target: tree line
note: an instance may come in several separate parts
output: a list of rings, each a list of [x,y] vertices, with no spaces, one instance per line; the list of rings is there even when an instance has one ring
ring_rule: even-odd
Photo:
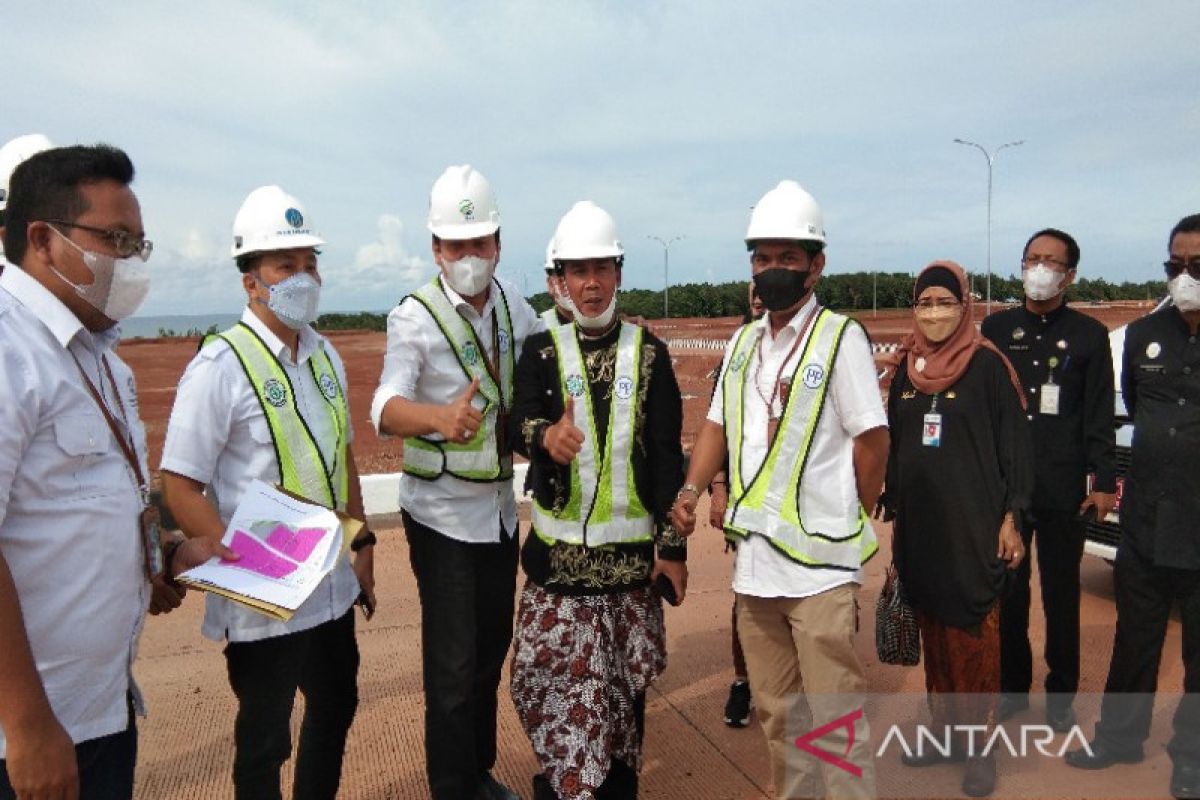
[[[830,308],[848,311],[910,307],[914,276],[907,273],[859,273],[831,274],[822,277],[817,292],[822,303]],[[747,281],[736,281],[719,284],[697,283],[670,286],[668,297],[671,318],[695,317],[704,318],[740,316],[746,312],[748,301]],[[1166,282],[1156,281],[1111,283],[1103,279],[1084,278],[1077,281],[1068,291],[1068,299],[1075,302],[1158,299],[1166,294]],[[386,313],[322,313],[315,326],[322,330],[386,330]],[[644,289],[631,289],[620,291],[619,307],[623,313],[654,319],[663,319],[663,292]],[[1020,277],[992,275],[992,299],[996,302],[1019,299],[1024,295]],[[552,300],[545,291],[527,298],[538,313],[551,307]],[[974,292],[985,295],[986,278],[982,275],[972,275]]]

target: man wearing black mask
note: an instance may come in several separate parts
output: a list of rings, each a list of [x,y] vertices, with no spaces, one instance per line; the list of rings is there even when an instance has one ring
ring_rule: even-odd
[[[874,772],[869,729],[861,711],[866,676],[854,647],[857,590],[862,581],[861,565],[877,551],[876,538],[863,509],[875,507],[883,479],[889,439],[868,339],[860,324],[820,306],[813,290],[825,265],[823,218],[815,200],[794,181],[783,181],[756,204],[746,236],[756,292],[769,312],[763,319],[741,327],[729,344],[710,410],[693,451],[686,481],[675,502],[671,517],[677,532],[688,536],[694,529],[698,493],[729,460],[728,508],[724,520],[726,535],[738,544],[733,585],[737,598],[738,627],[747,662],[750,684],[769,745],[776,796],[874,797]],[[843,754],[855,771],[819,762],[796,745],[795,732],[831,726],[821,738],[822,749]],[[825,791],[814,790],[819,778],[824,778]]]

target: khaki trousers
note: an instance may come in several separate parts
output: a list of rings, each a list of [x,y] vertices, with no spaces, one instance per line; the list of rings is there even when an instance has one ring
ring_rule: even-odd
[[[847,755],[849,732],[846,727],[836,727],[810,744],[862,769],[861,777],[795,746],[797,737],[863,708],[865,685],[864,669],[854,649],[857,584],[846,584],[816,595],[803,598],[764,598],[739,594],[737,598],[739,633],[745,653],[752,694],[768,742],[775,796],[779,800],[795,800],[825,796],[833,798],[873,798],[875,794],[874,764],[866,716],[854,721],[854,742]]]

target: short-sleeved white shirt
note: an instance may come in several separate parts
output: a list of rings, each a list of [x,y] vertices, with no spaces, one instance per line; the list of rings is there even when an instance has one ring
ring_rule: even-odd
[[[800,486],[799,505],[802,518],[819,528],[842,524],[848,509],[857,509],[859,502],[853,459],[853,438],[887,424],[869,343],[860,325],[850,325],[844,334],[833,369],[824,411],[817,426]],[[764,398],[771,398],[773,386],[780,376],[794,375],[806,344],[792,348],[817,305],[815,296],[773,337],[766,317],[749,324],[764,329],[761,357],[757,347],[744,369],[753,379],[746,382],[744,401],[745,412],[742,469],[743,475],[754,475],[766,459],[768,411]],[[761,597],[807,597],[849,582],[862,583],[862,572],[804,567],[781,553],[764,536],[751,534],[738,545],[733,583],[734,592]],[[737,333],[726,347],[725,359],[707,419],[723,426],[724,399],[721,387]],[[776,417],[782,413],[781,399],[774,399]]]
[[[161,468],[207,485],[206,493],[227,525],[249,484],[256,478],[274,485],[281,481],[278,462],[269,425],[256,393],[232,348],[221,339],[203,348],[189,364],[179,384],[166,435]],[[288,622],[278,621],[211,593],[206,595],[206,613],[201,632],[210,639],[235,641],[254,641],[308,629],[341,616],[351,607],[360,589],[349,560],[344,557]],[[294,387],[298,410],[312,432],[329,469],[335,457],[336,432],[328,414],[326,400],[313,377],[308,361],[319,347],[324,350],[346,395],[346,378],[343,363],[331,344],[307,325],[301,329],[297,358],[293,359],[289,346],[276,337],[247,307],[240,320],[259,335],[279,361]]]
[[[420,302],[407,297],[388,315],[387,348],[380,384],[373,398],[371,417],[377,432],[385,403],[397,396],[422,404],[447,404],[459,397],[469,384],[451,345],[425,307]],[[511,535],[516,531],[516,503],[511,480],[491,483],[468,482],[446,474],[432,481],[403,475],[400,481],[400,505],[418,522],[452,539],[472,543],[492,543],[500,541],[500,522]],[[545,329],[544,322],[511,284],[496,279],[506,296],[513,330],[513,343],[500,339],[500,349],[514,348],[514,361],[519,358],[524,341],[531,334]],[[459,314],[472,325],[490,360],[494,359],[493,324],[496,295],[494,286],[481,313],[446,285],[446,295]]]
[[[139,483],[78,371],[73,354],[98,390],[124,436],[131,439],[146,476],[145,432],[139,417],[133,373],[112,350],[121,335],[116,328],[92,335],[66,306],[20,268],[7,263],[0,275],[0,466],[0,548],[13,579],[34,661],[54,714],[76,743],[123,731],[128,725],[127,693],[136,691],[131,671],[149,598],[138,519],[142,506]],[[0,758],[6,757],[6,737],[0,730]],[[112,383],[102,365],[104,359],[112,370]]]

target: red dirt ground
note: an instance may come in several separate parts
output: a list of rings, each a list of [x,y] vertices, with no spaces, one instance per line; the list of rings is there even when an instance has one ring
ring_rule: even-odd
[[[354,447],[360,472],[368,474],[400,471],[402,461],[399,443],[382,441],[370,430],[369,405],[380,375],[386,340],[384,333],[349,331],[327,334],[346,364],[352,418],[357,438]],[[121,344],[119,354],[131,365],[137,377],[141,410],[150,443],[152,467],[158,464],[169,415],[179,377],[199,344],[195,338],[130,340]],[[722,350],[673,346],[672,356],[684,400],[684,444],[689,450],[706,412],[712,386],[711,372],[719,365]],[[714,319],[680,319],[650,323],[651,330],[663,340],[726,340],[741,322],[736,318]],[[876,343],[898,342],[910,328],[911,316],[907,310],[886,310],[874,315],[870,312],[856,313]],[[1079,309],[1103,321],[1111,330],[1149,311],[1147,304],[1115,303],[1102,306],[1078,305]],[[976,318],[984,316],[980,307]]]

